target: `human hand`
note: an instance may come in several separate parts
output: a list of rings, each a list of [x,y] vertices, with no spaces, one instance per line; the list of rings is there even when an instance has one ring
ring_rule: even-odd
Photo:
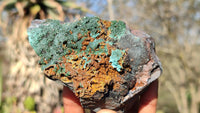
[[[156,109],[158,93],[158,80],[156,80],[150,84],[148,89],[141,95],[140,101],[139,112],[137,113],[156,113]],[[68,87],[64,87],[63,90],[63,96],[64,112],[67,113],[84,113],[84,111],[79,101],[79,100],[74,94]],[[106,109],[103,109],[96,113],[116,113],[115,111]],[[134,110],[129,110],[129,113],[134,113]]]

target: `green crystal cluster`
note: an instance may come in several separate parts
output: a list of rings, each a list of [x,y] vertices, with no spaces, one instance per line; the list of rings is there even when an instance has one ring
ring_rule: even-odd
[[[122,35],[123,36],[125,34],[126,28],[126,24],[124,22],[120,21],[111,21],[111,25],[109,29],[111,30],[111,34],[109,36],[112,38],[116,39],[120,39]]]
[[[118,62],[120,59],[121,58],[123,57],[123,52],[124,54],[125,50],[115,49],[117,50],[113,50],[110,57],[110,61],[108,62],[111,62],[113,67],[117,69],[117,71],[120,71],[122,67],[120,66]]]

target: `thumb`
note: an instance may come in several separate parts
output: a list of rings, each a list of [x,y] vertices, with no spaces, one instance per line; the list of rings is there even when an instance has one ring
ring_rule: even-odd
[[[118,113],[112,110],[106,109],[105,109],[102,109],[96,113]]]

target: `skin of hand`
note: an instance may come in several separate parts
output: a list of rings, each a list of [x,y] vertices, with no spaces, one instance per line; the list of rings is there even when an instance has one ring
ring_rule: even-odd
[[[137,113],[156,113],[156,109],[158,93],[158,80],[156,80],[150,84],[147,90],[141,95],[140,101],[139,112]],[[80,104],[79,100],[74,94],[68,87],[64,87],[63,90],[63,99],[64,109],[64,113],[84,113],[84,111]],[[106,109],[103,109],[97,112],[98,113],[118,113],[114,111]],[[129,113],[134,113],[134,111],[129,110]]]

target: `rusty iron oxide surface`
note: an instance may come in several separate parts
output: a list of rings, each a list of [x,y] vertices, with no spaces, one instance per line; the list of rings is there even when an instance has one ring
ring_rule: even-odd
[[[153,81],[159,77],[161,73],[161,65],[155,53],[154,41],[151,37],[143,32],[129,29],[123,21],[108,21],[100,19],[96,17],[84,17],[78,21],[71,23],[63,23],[56,20],[34,20],[28,30],[29,40],[30,44],[41,59],[39,62],[45,75],[46,76],[51,79],[62,83],[70,88],[80,100],[83,107],[97,111],[100,109],[105,108],[124,111],[125,107],[134,96],[140,92]]]

